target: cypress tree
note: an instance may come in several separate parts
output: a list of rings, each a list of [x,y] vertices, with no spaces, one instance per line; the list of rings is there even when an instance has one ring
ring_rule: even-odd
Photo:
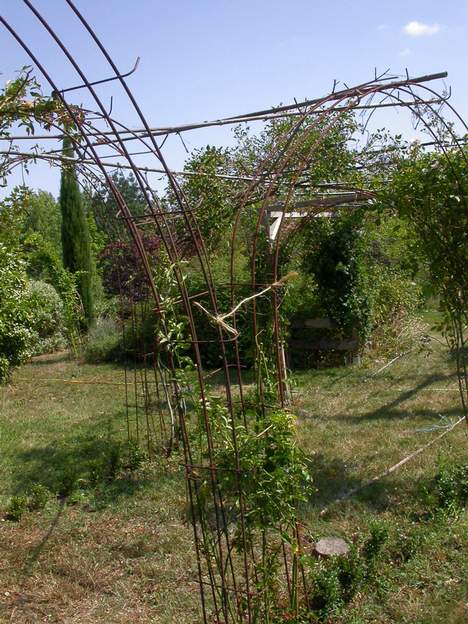
[[[86,327],[90,326],[94,320],[93,266],[92,260],[89,230],[80,192],[75,169],[71,164],[65,161],[62,169],[60,193],[60,205],[62,216],[62,243],[64,267],[73,273],[78,273],[77,284],[83,307]],[[67,157],[73,157],[74,151],[70,139],[65,136],[63,144],[63,155]]]

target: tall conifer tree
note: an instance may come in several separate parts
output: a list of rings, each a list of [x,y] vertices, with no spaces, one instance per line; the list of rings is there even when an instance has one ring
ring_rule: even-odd
[[[90,326],[94,320],[93,266],[92,262],[89,230],[80,192],[75,169],[69,162],[65,161],[62,170],[60,193],[60,205],[62,216],[62,242],[64,266],[72,273],[78,273],[78,289],[83,306],[86,326]],[[68,158],[74,156],[74,151],[70,139],[65,136],[63,144],[63,155]]]

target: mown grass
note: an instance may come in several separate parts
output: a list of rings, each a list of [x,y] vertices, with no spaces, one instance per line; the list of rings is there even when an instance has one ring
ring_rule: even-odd
[[[10,496],[25,493],[34,482],[43,483],[51,489],[50,500],[42,512],[25,513],[18,524],[3,520],[0,526],[0,622],[92,622],[195,622],[199,620],[197,579],[190,528],[185,521],[185,501],[183,479],[176,459],[163,464],[147,463],[137,471],[121,473],[115,480],[77,489],[66,501],[53,496],[65,471],[77,466],[82,476],[97,458],[126,437],[124,374],[122,369],[106,365],[85,365],[60,357],[37,361],[18,370],[8,388],[2,390],[0,474],[0,508],[5,510]]]
[[[114,479],[99,479],[91,485],[78,483],[72,496],[64,498],[54,496],[66,471],[78,466],[85,480],[96,460],[126,438],[124,371],[117,366],[87,365],[58,356],[39,360],[17,370],[9,387],[0,390],[0,513],[6,510],[11,496],[25,494],[34,483],[46,484],[52,494],[43,510],[26,512],[18,522],[3,520],[0,525],[0,622],[133,623],[192,623],[200,621],[196,568],[190,526],[186,523],[185,492],[177,453],[172,459],[146,462],[137,470],[121,470]],[[433,509],[424,491],[437,471],[442,456],[449,466],[466,461],[466,431],[462,423],[435,445],[391,475],[337,504],[333,500],[372,478],[439,434],[441,430],[426,430],[460,416],[454,365],[443,345],[434,341],[429,352],[409,354],[375,377],[369,375],[379,367],[308,371],[295,374],[294,404],[300,441],[310,458],[311,470],[317,490],[309,504],[300,509],[308,541],[331,534],[359,541],[376,521],[385,526],[389,535],[373,579],[342,612],[336,612],[330,621],[352,623],[461,623],[466,616],[466,552],[468,527],[464,513]]]
[[[366,534],[377,520],[389,530],[389,539],[379,565],[374,587],[367,587],[341,615],[336,615],[331,621],[357,623],[363,622],[450,623],[464,622],[468,614],[467,591],[467,570],[468,523],[465,513],[429,513],[431,505],[425,492],[431,485],[431,479],[440,469],[441,462],[449,466],[466,464],[467,437],[465,423],[461,424],[433,446],[391,474],[338,503],[334,501],[383,472],[441,433],[439,426],[458,420],[461,415],[456,372],[445,347],[434,341],[429,349],[409,354],[375,377],[371,377],[372,370],[378,370],[382,363],[377,361],[373,369],[333,369],[297,374],[296,409],[299,415],[300,444],[309,452],[317,492],[310,503],[302,512],[312,539],[332,534],[348,539]],[[327,507],[327,514],[319,515]]]

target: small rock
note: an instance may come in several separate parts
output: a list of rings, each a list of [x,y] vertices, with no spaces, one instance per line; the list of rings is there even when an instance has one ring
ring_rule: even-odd
[[[346,541],[340,538],[334,537],[321,538],[314,546],[313,551],[318,557],[329,558],[327,557],[346,555],[349,551],[349,547]]]

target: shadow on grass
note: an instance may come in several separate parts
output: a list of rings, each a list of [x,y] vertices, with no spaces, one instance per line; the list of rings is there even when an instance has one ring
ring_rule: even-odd
[[[70,434],[65,440],[53,441],[49,444],[15,452],[14,461],[13,481],[15,494],[22,494],[28,491],[31,486],[38,483],[47,487],[52,493],[65,497],[78,489],[97,493],[96,505],[101,507],[114,503],[118,498],[133,496],[135,492],[148,485],[152,480],[147,477],[142,477],[137,473],[120,469],[129,446],[114,433],[112,418],[94,424],[85,431],[74,435]],[[119,414],[114,417],[122,422],[123,415]]]
[[[341,459],[323,454],[317,454],[309,459],[310,471],[316,491],[309,500],[308,506],[314,509],[321,509],[329,505],[365,483],[368,479],[360,478],[352,472],[352,467]],[[375,511],[382,511],[395,504],[395,491],[399,491],[403,498],[408,484],[393,478],[386,478],[368,485],[359,490],[351,496],[350,500],[358,501]]]
[[[31,550],[29,557],[26,562],[23,572],[27,573],[33,564],[37,561],[58,525],[64,511],[65,505],[65,501],[63,498],[60,502],[58,510],[53,519],[49,527],[38,544]]]
[[[401,406],[404,402],[411,399],[421,391],[427,389],[433,384],[439,382],[448,381],[456,378],[457,373],[447,374],[448,375],[434,374],[428,375],[425,379],[410,389],[399,392],[398,396],[390,402],[384,404],[373,410],[355,415],[343,414],[334,414],[331,418],[345,422],[358,424],[367,421],[394,419],[403,419],[418,416],[430,415],[431,409],[402,409]],[[460,411],[458,407],[454,407],[449,409],[438,410],[436,415],[440,414],[446,416],[452,414],[456,414]]]
[[[313,495],[311,501],[312,506],[322,506],[355,487],[360,483],[359,479],[355,476],[351,474],[350,467],[342,459],[319,453],[309,458],[310,473],[312,477],[314,487],[316,491]]]
[[[462,363],[468,363],[468,346],[466,347],[461,347],[457,350],[458,349],[449,349],[448,354],[448,361],[452,362],[456,362],[458,359]]]

